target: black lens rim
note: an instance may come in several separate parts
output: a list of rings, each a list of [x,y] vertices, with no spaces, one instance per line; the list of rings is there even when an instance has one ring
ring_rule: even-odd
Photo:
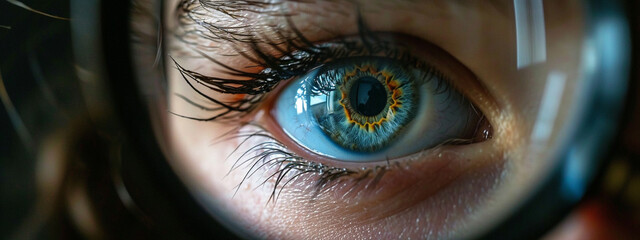
[[[109,95],[105,98],[110,101],[117,122],[124,130],[132,157],[126,160],[138,162],[139,170],[150,177],[148,190],[155,196],[163,196],[154,200],[163,203],[139,202],[140,206],[148,204],[160,211],[164,208],[181,209],[167,214],[156,214],[148,212],[166,231],[192,238],[209,238],[213,236],[233,236],[232,232],[218,223],[189,191],[172,169],[154,138],[155,134],[150,124],[149,110],[135,76],[130,40],[130,1],[72,0],[73,36],[76,57],[79,66],[98,75],[96,79],[108,89]],[[599,59],[595,75],[590,76],[602,84],[615,87],[594,89],[594,97],[587,112],[578,125],[580,130],[572,137],[572,141],[558,157],[559,164],[538,190],[512,214],[478,238],[486,239],[538,238],[559,222],[580,200],[598,172],[594,171],[580,172],[571,165],[577,154],[594,170],[601,169],[616,133],[623,109],[630,64],[630,36],[628,27],[622,27],[608,36],[598,36],[600,24],[609,21],[623,24],[628,22],[621,1],[601,0],[589,0],[586,11],[592,28],[587,30],[587,38],[595,45]],[[582,175],[580,192],[570,196],[566,194],[566,182],[576,174]],[[601,46],[612,41],[619,44],[614,48]],[[607,148],[602,147],[603,142],[592,139],[607,139]]]
[[[622,0],[590,0],[585,2],[586,8],[587,30],[584,44],[587,48],[583,54],[594,54],[597,60],[590,72],[585,74],[590,80],[595,82],[595,87],[591,89],[593,97],[586,103],[587,108],[581,117],[582,121],[577,123],[577,127],[564,148],[556,157],[557,164],[554,169],[525,202],[518,206],[514,213],[501,220],[497,226],[480,235],[477,239],[539,239],[561,221],[586,195],[603,169],[608,158],[613,152],[613,147],[622,121],[621,117],[627,101],[628,81],[630,77],[631,48],[631,38],[628,18]]]

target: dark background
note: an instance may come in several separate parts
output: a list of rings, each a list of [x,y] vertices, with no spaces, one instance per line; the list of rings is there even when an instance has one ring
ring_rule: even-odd
[[[73,118],[84,114],[84,106],[74,68],[71,54],[70,21],[51,18],[24,9],[4,1],[0,1],[0,25],[11,28],[0,27],[0,72],[9,98],[15,108],[15,112],[8,106],[5,97],[0,108],[0,239],[10,239],[21,236],[14,234],[29,232],[41,235],[45,228],[35,215],[36,185],[35,171],[39,151],[43,146],[43,142],[54,134],[56,130],[68,125]],[[69,18],[69,4],[64,1],[21,1],[32,8],[57,16]]]

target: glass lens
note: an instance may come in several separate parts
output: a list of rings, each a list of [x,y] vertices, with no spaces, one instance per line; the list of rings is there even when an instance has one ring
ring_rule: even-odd
[[[149,33],[157,30],[138,20],[133,22],[139,37],[136,46],[137,69],[151,106],[158,139],[174,169],[212,214],[243,232],[266,238],[286,239],[349,238],[457,238],[465,234],[490,227],[510,213],[537,188],[555,167],[558,153],[576,131],[575,126],[589,99],[588,90],[595,87],[586,75],[592,59],[585,45],[586,25],[585,6],[578,0],[443,1],[267,1],[167,0],[162,3],[162,53],[155,52],[159,37]],[[133,14],[142,20],[149,11],[139,11]],[[153,72],[154,66],[164,66],[163,72]],[[156,56],[165,57],[164,63],[157,60]]]

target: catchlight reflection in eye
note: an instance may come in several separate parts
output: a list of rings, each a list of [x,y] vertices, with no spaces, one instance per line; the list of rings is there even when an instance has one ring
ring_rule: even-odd
[[[352,57],[331,62],[316,68],[288,85],[278,98],[274,110],[276,119],[286,134],[303,147],[319,155],[342,160],[357,161],[374,161],[405,156],[455,140],[462,142],[471,142],[481,117],[473,108],[472,104],[451,86],[440,72],[431,67],[418,68],[405,66],[401,61],[382,57]]]

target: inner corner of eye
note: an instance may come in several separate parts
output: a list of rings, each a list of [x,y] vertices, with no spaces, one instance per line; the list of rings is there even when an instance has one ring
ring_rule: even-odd
[[[409,155],[444,144],[469,144],[491,139],[493,129],[482,113],[440,73],[437,69],[407,68],[404,62],[390,58],[364,56],[335,60],[294,79],[280,90],[274,100],[272,115],[287,137],[294,142],[316,154],[334,159],[357,162],[370,161],[380,158],[396,158]]]

